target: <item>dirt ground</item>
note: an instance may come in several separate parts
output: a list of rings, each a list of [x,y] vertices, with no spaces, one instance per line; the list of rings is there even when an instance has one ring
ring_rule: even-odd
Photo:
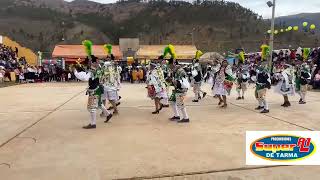
[[[86,109],[85,83],[48,83],[44,84],[29,84],[0,88],[0,179],[7,180],[98,180],[121,179],[204,179],[233,180],[264,179],[273,180],[320,179],[320,166],[245,166],[245,131],[250,130],[320,130],[320,92],[309,92],[307,96],[307,105],[298,105],[299,96],[291,97],[292,107],[288,108],[281,107],[282,97],[271,90],[267,94],[270,105],[270,113],[266,115],[261,114],[253,109],[258,105],[253,95],[254,89],[250,87],[244,100],[237,101],[234,88],[232,95],[228,97],[229,105],[227,109],[221,109],[217,107],[217,100],[212,97],[209,86],[203,87],[211,95],[197,103],[191,103],[193,95],[189,90],[187,101],[187,110],[192,121],[188,124],[179,124],[168,120],[172,115],[171,108],[165,109],[157,115],[150,114],[154,109],[152,101],[146,97],[146,90],[144,84],[123,84],[120,94],[122,96],[119,116],[115,116],[110,123],[103,123],[104,119],[98,117],[97,129],[84,131],[81,127],[89,122],[89,115]]]

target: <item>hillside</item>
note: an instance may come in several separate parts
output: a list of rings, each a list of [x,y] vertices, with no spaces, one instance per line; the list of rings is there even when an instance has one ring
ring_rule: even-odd
[[[78,44],[85,39],[91,39],[95,44],[112,43],[117,44],[120,37],[139,37],[142,44],[191,44],[193,31],[195,44],[202,50],[219,51],[223,51],[241,47],[249,51],[257,51],[261,44],[267,37],[265,33],[269,26],[269,23],[264,21],[261,17],[236,3],[220,1],[209,1],[189,3],[182,1],[173,1],[169,2],[161,1],[140,2],[137,0],[123,1],[111,4],[101,4],[85,0],[77,0],[70,2],[66,2],[62,0],[0,0],[0,34],[7,35],[26,46],[31,48],[36,51],[40,50],[47,52],[51,52],[55,44]],[[289,45],[296,46],[301,44],[313,46],[316,43],[314,38],[300,34],[293,36],[289,34],[278,36],[275,43],[276,48],[283,48]]]
[[[301,14],[286,16],[279,17],[276,19],[276,23],[279,24],[281,23],[293,25],[301,25],[301,22],[307,22],[315,24],[320,24],[320,13],[301,13]]]
[[[301,13],[301,14],[286,16],[278,17],[276,20],[276,24],[280,26],[286,25],[290,25],[294,26],[296,25],[301,26],[302,22],[308,22],[310,26],[310,24],[316,24],[319,28],[320,22],[320,13]],[[316,31],[316,34],[319,35],[320,33],[320,31]]]

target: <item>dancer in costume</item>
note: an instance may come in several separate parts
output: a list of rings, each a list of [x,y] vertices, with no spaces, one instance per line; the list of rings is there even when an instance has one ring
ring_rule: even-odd
[[[102,96],[104,90],[102,85],[100,83],[100,79],[102,75],[102,71],[99,66],[99,62],[98,64],[97,59],[95,56],[91,55],[90,59],[91,59],[89,68],[88,72],[80,72],[79,67],[78,70],[74,68],[74,73],[77,78],[78,79],[82,81],[88,81],[88,87],[86,93],[88,96],[88,101],[87,108],[90,114],[90,124],[86,126],[82,127],[85,129],[91,129],[96,128],[96,114],[97,109],[101,109],[106,118],[105,122],[107,123],[112,117],[112,115],[106,108],[102,102],[101,96]]]
[[[254,109],[258,110],[262,110],[261,113],[269,113],[269,107],[266,99],[267,89],[270,89],[271,87],[271,81],[269,73],[265,63],[264,62],[258,66],[256,72],[256,85],[255,96],[259,104],[260,105],[256,108]]]
[[[202,81],[204,80],[203,73],[201,66],[199,62],[200,57],[204,54],[199,50],[197,50],[195,56],[195,58],[193,64],[191,68],[191,79],[193,87],[193,91],[195,95],[193,102],[197,102],[200,100],[198,99],[204,98],[207,94],[207,93],[201,90]],[[202,97],[201,95],[200,93],[202,93]]]
[[[116,115],[118,114],[117,102],[119,101],[118,91],[120,88],[120,74],[117,69],[117,68],[112,62],[108,61],[104,63],[104,65],[101,82],[103,83],[104,90],[103,99],[105,105],[107,100],[111,103],[112,107],[112,108],[109,109],[114,109],[113,114]]]
[[[166,81],[168,74],[168,70],[167,70],[168,68],[165,60],[163,60],[160,65],[156,68],[157,70],[157,72],[161,82],[162,83],[165,85],[165,90],[166,96],[163,96],[161,100],[160,101],[162,105],[162,107],[166,107],[165,108],[169,107],[169,83],[168,85]]]
[[[109,74],[112,73],[111,76],[115,76],[116,80],[112,79],[112,81],[116,81],[118,83],[114,83],[117,85],[112,85],[112,83],[105,83],[105,87],[104,85],[106,91],[104,94],[103,99],[105,106],[106,104],[106,100],[108,99],[111,105],[108,109],[109,110],[115,109],[114,112],[114,114],[118,114],[117,106],[119,106],[121,97],[118,93],[120,89],[121,85],[121,78],[120,73],[121,75],[122,68],[115,63],[115,57],[112,52],[113,46],[110,44],[106,44],[103,46],[107,56],[107,61],[112,62],[113,63],[108,63],[104,65],[105,74],[105,81],[109,81],[111,80],[107,78],[113,78],[115,77],[110,77]],[[117,91],[115,94],[114,89],[117,89]],[[107,97],[109,96],[115,96],[113,97]],[[109,99],[113,99],[114,100],[109,100]],[[111,66],[113,67],[108,67]],[[110,87],[113,86],[115,87]]]
[[[207,82],[211,85],[212,95],[216,97],[216,95],[214,89],[215,82],[217,74],[217,73],[220,69],[221,65],[217,60],[210,62],[208,66],[207,72],[208,80]]]
[[[147,80],[148,96],[152,99],[154,100],[156,110],[151,114],[159,114],[163,107],[163,105],[161,102],[162,99],[166,99],[168,98],[167,96],[166,87],[164,79],[163,74],[161,67],[156,67],[156,65],[152,63],[150,65],[150,69],[147,76]]]
[[[176,61],[175,62],[176,56],[175,50],[173,45],[169,44],[164,50],[163,58],[164,56],[165,58],[168,53],[171,57],[169,61],[168,77],[167,79],[168,83],[174,86],[174,90],[173,90],[169,100],[173,109],[174,113],[174,116],[169,120],[173,121],[176,121],[180,123],[187,123],[190,121],[188,116],[184,102],[184,99],[189,88],[190,88],[190,84],[188,80],[187,79],[187,75],[182,66]]]
[[[222,108],[226,108],[227,106],[227,95],[231,95],[230,94],[233,84],[233,82],[235,78],[235,75],[233,74],[231,66],[228,64],[227,60],[224,60],[221,64],[220,68],[218,71],[216,75],[214,87],[214,94],[219,98],[219,102],[218,105]]]
[[[119,97],[116,103],[116,106],[118,106],[122,103],[120,101],[122,97],[119,95],[119,93],[121,86],[121,79],[122,67],[120,65],[116,64],[115,63],[115,68],[116,68],[118,75],[119,73],[119,78],[118,83],[119,81],[119,86],[117,87],[118,89],[117,88],[118,93],[118,97]],[[114,62],[114,59],[113,60]],[[112,106],[111,107],[112,109]]]
[[[179,123],[186,123],[190,122],[190,119],[189,119],[184,101],[189,87],[190,87],[190,85],[187,79],[187,75],[182,66],[177,62],[174,63],[172,58],[169,62],[170,65],[172,70],[173,70],[173,74],[172,83],[174,87],[174,89],[170,98],[171,104],[174,114],[174,116],[169,120],[173,121],[177,121]]]
[[[110,44],[105,44],[103,47],[108,56],[107,57],[107,61],[114,62],[108,65],[109,64],[105,64],[109,66],[113,66],[112,68],[108,67],[109,70],[106,70],[107,73],[112,71],[113,75],[115,75],[117,79],[117,85],[115,85],[117,89],[117,93],[115,95],[114,90],[116,88],[112,87],[114,88],[107,87],[111,85],[112,84],[110,84],[106,86],[105,87],[107,91],[104,95],[104,104],[106,104],[106,99],[108,99],[108,97],[110,94],[110,92],[113,93],[113,96],[117,96],[117,98],[113,97],[110,99],[117,99],[115,100],[108,101],[111,103],[111,106],[107,109],[110,110],[115,108],[114,114],[118,114],[117,106],[119,106],[121,97],[118,92],[119,92],[121,85],[121,75],[122,68],[116,64],[115,63],[115,57],[112,53],[112,45]],[[109,92],[109,95],[107,94],[105,94]],[[105,78],[109,78],[111,77],[107,77]]]
[[[295,89],[294,86],[294,73],[293,69],[291,65],[286,64],[284,65],[284,69],[282,72],[275,74],[276,78],[277,80],[278,78],[278,82],[275,88],[275,92],[279,93],[279,94],[283,95],[284,101],[284,103],[280,106],[287,107],[291,106],[288,95],[293,96],[294,94]]]
[[[284,58],[280,59],[280,61],[274,62],[271,76],[271,84],[273,85],[277,85],[279,82],[280,81],[279,76],[284,70],[285,62]]]
[[[240,64],[238,69],[237,72],[237,86],[236,90],[238,94],[238,96],[237,100],[239,100],[244,99],[244,95],[247,89],[249,78],[250,78],[249,69],[248,65],[244,64]],[[241,93],[242,91],[242,95]]]
[[[116,106],[118,107],[121,103],[120,101],[122,97],[119,95],[119,92],[121,87],[121,75],[120,75],[122,70],[123,69],[119,66],[115,64],[113,64],[114,67],[117,74],[119,74],[119,76],[120,80],[119,78],[118,81],[119,83],[117,87],[117,91],[118,99],[116,101]],[[107,109],[110,110],[114,109],[112,103],[111,106]],[[113,59],[112,61],[114,61]],[[105,103],[106,105],[106,102]]]
[[[307,64],[308,63],[304,63],[300,65],[299,64],[296,74],[296,90],[300,96],[299,104],[306,104],[306,96],[308,87],[308,83],[311,79],[310,69]]]
[[[199,100],[200,99],[205,97],[207,93],[201,90],[202,81],[203,81],[202,69],[198,59],[196,59],[195,62],[192,67],[191,71],[192,77],[192,81],[193,91],[195,96],[193,101],[191,102],[198,102]],[[202,95],[200,94],[201,92],[202,94]]]

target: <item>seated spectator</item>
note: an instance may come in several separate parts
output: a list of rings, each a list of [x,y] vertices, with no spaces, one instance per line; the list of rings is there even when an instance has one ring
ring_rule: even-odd
[[[5,73],[4,68],[3,66],[0,66],[0,83],[3,83],[4,81],[4,77]]]
[[[23,68],[21,72],[20,70],[19,79],[19,83],[24,83],[25,81],[25,79],[23,70]]]
[[[19,78],[20,70],[19,71],[18,67],[14,69],[15,74],[16,78],[16,82],[18,83],[19,82]]]
[[[10,69],[6,69],[5,72],[4,78],[5,82],[10,82],[11,80],[11,75],[10,74],[11,70]]]

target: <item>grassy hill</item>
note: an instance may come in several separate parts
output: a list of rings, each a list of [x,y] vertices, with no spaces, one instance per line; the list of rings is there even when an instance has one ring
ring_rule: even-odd
[[[261,18],[262,17],[243,7],[236,3],[220,1],[209,1],[189,3],[182,1],[159,1],[139,2],[138,0],[122,1],[111,4],[101,4],[84,0],[76,0],[70,3],[59,0],[0,0],[0,34],[7,35],[25,46],[29,47],[36,51],[40,50],[47,52],[51,52],[55,44],[78,44],[85,39],[91,39],[95,44],[112,43],[117,44],[120,37],[139,37],[142,44],[192,44],[192,32],[194,35],[194,39],[196,46],[205,51],[223,51],[241,47],[249,51],[257,51],[262,43],[267,39],[266,32],[270,24]],[[285,35],[277,36],[275,43],[276,48],[283,48],[289,45],[296,46],[303,44],[306,46],[315,44],[315,38],[298,32],[294,35],[288,33]]]

